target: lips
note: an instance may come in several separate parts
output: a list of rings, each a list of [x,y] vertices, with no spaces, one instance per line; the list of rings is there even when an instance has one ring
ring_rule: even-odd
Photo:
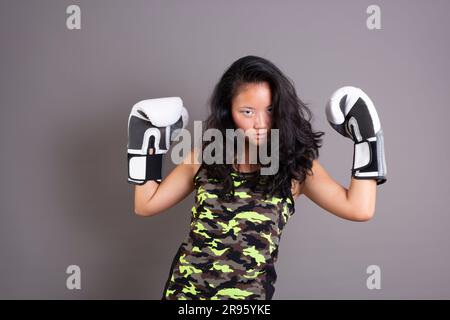
[[[262,131],[260,132],[256,132],[255,135],[258,136],[263,136],[267,135],[267,131]]]
[[[257,140],[263,140],[267,139],[267,134],[256,134],[255,136],[254,134],[254,139]]]
[[[252,133],[252,131],[248,132],[250,133],[249,136],[252,140],[259,141],[266,140],[268,135],[268,130],[264,130],[259,132],[255,132],[254,129]]]

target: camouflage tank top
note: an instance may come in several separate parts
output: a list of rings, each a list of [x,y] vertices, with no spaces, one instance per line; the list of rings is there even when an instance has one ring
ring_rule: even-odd
[[[295,212],[292,196],[283,199],[275,196],[264,200],[261,192],[252,191],[248,177],[254,173],[247,173],[234,170],[231,173],[235,190],[235,201],[221,199],[218,194],[222,187],[218,180],[207,178],[205,169],[202,165],[194,177],[195,188],[195,201],[192,212],[189,234],[179,248],[173,260],[170,272],[164,290],[162,300],[192,300],[255,299],[268,300],[273,298],[274,284],[277,277],[274,266],[278,255],[278,247],[283,229],[291,215]]]

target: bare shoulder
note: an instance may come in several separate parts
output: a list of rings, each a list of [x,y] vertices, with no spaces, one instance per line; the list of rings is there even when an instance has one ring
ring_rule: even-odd
[[[291,192],[294,199],[294,200],[300,196],[302,192],[302,185],[304,184],[300,184],[298,180],[292,179],[291,182]]]
[[[321,165],[317,159],[316,158],[313,162],[311,170],[312,171],[312,175],[307,174],[304,181],[301,184],[298,180],[292,179],[291,185],[292,185],[291,189],[294,199],[299,197],[300,195],[304,193],[307,184],[310,183],[314,176],[318,173],[323,172],[324,168]]]
[[[192,176],[194,177],[201,165],[201,150],[199,150],[195,148],[193,148],[189,153],[183,160],[183,164],[187,165],[191,168]]]

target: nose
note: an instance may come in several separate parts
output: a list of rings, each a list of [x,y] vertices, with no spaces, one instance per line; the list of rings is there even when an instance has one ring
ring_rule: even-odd
[[[257,130],[263,129],[267,129],[270,125],[270,118],[264,113],[266,112],[260,112],[259,114],[258,112],[255,118],[254,127]]]

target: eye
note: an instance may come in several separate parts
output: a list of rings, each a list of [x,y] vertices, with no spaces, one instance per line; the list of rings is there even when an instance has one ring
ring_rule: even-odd
[[[273,107],[270,107],[267,109],[269,113],[272,113],[273,111]]]
[[[244,110],[240,112],[242,113],[246,116],[250,116],[253,112],[252,110]]]

